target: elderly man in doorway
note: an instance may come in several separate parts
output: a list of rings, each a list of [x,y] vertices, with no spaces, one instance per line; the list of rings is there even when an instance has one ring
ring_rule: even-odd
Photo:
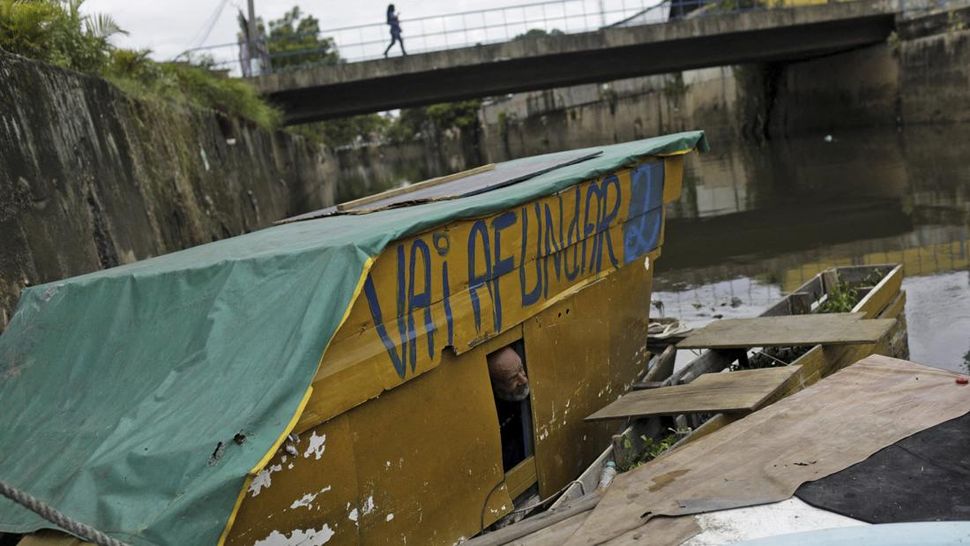
[[[502,446],[503,469],[507,472],[531,454],[531,438],[532,434],[531,417],[528,402],[530,390],[522,358],[512,346],[507,346],[487,355],[487,365],[495,401]]]
[[[524,401],[530,394],[529,385],[522,360],[516,351],[509,345],[488,355],[487,360],[489,373],[495,396],[501,400],[512,402]]]

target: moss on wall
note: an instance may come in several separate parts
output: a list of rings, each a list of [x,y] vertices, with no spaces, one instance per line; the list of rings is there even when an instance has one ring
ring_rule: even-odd
[[[225,117],[215,112],[168,103],[130,98],[108,82],[0,52],[0,241],[0,330],[9,322],[22,286],[50,281],[161,254],[264,227],[276,219],[332,204],[335,184],[334,163],[319,146],[287,133],[266,131],[249,122]]]

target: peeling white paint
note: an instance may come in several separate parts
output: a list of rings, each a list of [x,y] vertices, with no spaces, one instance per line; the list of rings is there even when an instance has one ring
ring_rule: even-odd
[[[308,493],[304,495],[299,499],[296,500],[291,504],[290,509],[295,509],[299,508],[304,507],[308,509],[312,509],[312,503],[318,495],[326,492],[331,490],[333,488],[330,486],[326,486],[325,488],[315,493]]]
[[[373,496],[369,496],[365,501],[362,510],[362,515],[367,515],[371,513],[375,510],[376,506],[375,505]]]
[[[387,460],[385,464],[385,469],[390,469],[391,467],[391,461],[389,460]]]
[[[356,523],[358,521],[359,517],[359,512],[357,508],[354,508],[348,515],[348,519]]]
[[[386,522],[389,522],[393,520],[395,516],[392,512],[385,517]]]
[[[321,546],[331,540],[335,533],[328,524],[324,524],[323,528],[318,531],[311,528],[304,530],[296,529],[288,536],[274,530],[270,535],[263,539],[255,542],[254,546]]]
[[[321,436],[317,436],[315,431],[313,431],[309,440],[308,446],[303,455],[304,458],[309,458],[312,453],[317,461],[319,460],[325,452],[326,447],[325,443],[326,439],[326,433]]]
[[[282,465],[272,465],[260,471],[252,481],[249,487],[249,491],[252,497],[259,495],[263,488],[269,488],[272,483],[271,473],[282,470]]]

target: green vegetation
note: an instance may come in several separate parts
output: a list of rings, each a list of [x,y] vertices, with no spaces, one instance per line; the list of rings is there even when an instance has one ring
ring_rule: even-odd
[[[856,294],[856,291],[844,283],[839,283],[828,291],[827,298],[825,302],[819,307],[819,312],[824,313],[839,313],[850,312],[859,299]]]
[[[113,46],[109,41],[112,36],[125,33],[109,15],[86,15],[81,13],[82,0],[0,0],[0,49],[65,68],[103,77],[128,94],[146,100],[161,100],[216,110],[225,114],[245,118],[265,128],[277,128],[282,115],[263,100],[247,82],[232,78],[216,68],[211,58],[197,57],[187,62],[158,62],[151,59],[149,50],[134,51]],[[418,135],[454,129],[477,131],[479,100],[403,110],[398,118],[370,114],[292,127],[292,132],[335,147],[370,141],[410,142]],[[287,69],[309,64],[338,64],[342,61],[332,38],[320,37],[319,20],[295,7],[280,18],[269,22],[268,45],[274,70]]]
[[[336,147],[351,145],[359,142],[384,141],[400,143],[413,141],[416,136],[434,131],[442,131],[454,128],[477,131],[480,101],[473,100],[455,103],[439,104],[423,108],[403,109],[397,119],[377,114],[368,114],[295,126],[289,130],[307,138]],[[311,15],[302,13],[298,7],[294,7],[282,17],[268,22],[268,49],[272,57],[272,70],[285,70],[310,65],[335,65],[343,62],[331,37],[320,37],[319,21]],[[258,20],[257,25],[263,29],[263,22]]]
[[[526,32],[521,34],[516,35],[513,40],[527,39],[540,37],[555,36],[560,36],[564,35],[564,32],[557,29],[553,29],[547,32],[546,30],[542,29],[531,29]]]
[[[671,448],[680,438],[677,433],[671,433],[664,437],[658,441],[649,436],[641,436],[644,445],[637,458],[628,468],[620,469],[623,471],[627,471],[646,463],[658,457]],[[684,431],[685,434],[690,431]]]
[[[279,126],[280,114],[261,99],[252,87],[240,80],[231,79],[212,68],[211,62],[204,59],[195,63],[161,63],[149,59],[150,51],[134,51],[114,47],[109,40],[112,36],[125,33],[108,15],[83,15],[80,10],[84,0],[0,0],[0,49],[65,68],[106,78],[127,93],[147,100],[158,99],[208,108],[230,115],[243,117],[267,128]]]
[[[96,16],[85,16],[80,13],[81,0],[62,2],[34,0],[0,0],[0,47],[18,54],[60,66],[86,72],[97,71],[108,61],[111,48],[107,40],[114,34],[124,33],[110,17],[102,15]]]
[[[272,57],[272,66],[274,70],[279,70],[306,65],[333,65],[342,62],[333,39],[328,37],[320,37],[319,20],[311,15],[303,16],[299,7],[295,6],[282,17],[269,22],[268,49]],[[261,20],[258,25],[262,26]]]

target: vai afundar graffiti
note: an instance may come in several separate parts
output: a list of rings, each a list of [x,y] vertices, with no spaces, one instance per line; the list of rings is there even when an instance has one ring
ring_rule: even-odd
[[[461,222],[393,244],[384,252],[365,281],[363,288],[373,334],[385,350],[387,363],[401,380],[435,365],[442,350],[449,346],[458,354],[520,322],[536,311],[535,306],[547,306],[573,289],[637,259],[659,246],[662,231],[664,163],[651,162],[598,179],[582,183],[557,194],[481,219]]]

